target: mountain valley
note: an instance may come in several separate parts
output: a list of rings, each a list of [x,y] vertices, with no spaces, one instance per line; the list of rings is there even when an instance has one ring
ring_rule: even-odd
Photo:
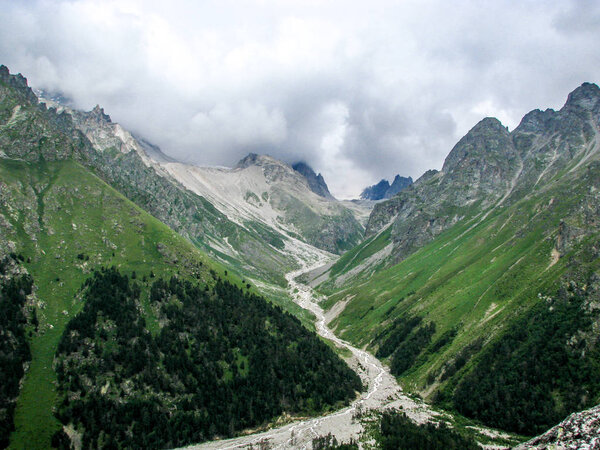
[[[24,350],[12,354],[23,355],[26,369],[16,406],[13,398],[3,399],[2,409],[11,415],[14,409],[14,430],[9,439],[12,448],[47,448],[52,440],[59,447],[70,441],[94,447],[107,445],[106,434],[116,424],[99,421],[97,416],[82,416],[78,411],[97,408],[108,410],[139,391],[138,406],[156,415],[156,399],[145,404],[149,380],[143,373],[149,362],[124,368],[125,385],[120,385],[113,376],[132,356],[126,352],[131,339],[148,341],[140,352],[149,353],[150,360],[168,352],[147,339],[175,333],[165,325],[175,320],[173,308],[187,301],[255,303],[256,312],[244,311],[244,320],[256,319],[259,335],[261,325],[271,331],[262,337],[262,351],[275,344],[274,336],[280,336],[281,357],[276,359],[274,370],[298,377],[286,399],[277,399],[275,406],[259,406],[258,398],[271,396],[251,388],[239,397],[256,401],[256,412],[245,419],[235,416],[223,430],[204,418],[193,436],[174,431],[200,414],[218,417],[217,413],[191,409],[185,420],[161,422],[166,434],[142,443],[126,435],[114,435],[112,445],[139,445],[162,446],[201,440],[215,434],[231,433],[282,413],[316,412],[349,399],[360,386],[358,379],[334,353],[279,307],[272,307],[253,293],[255,288],[246,280],[228,270],[103,181],[94,171],[119,185],[125,174],[139,173],[139,183],[126,192],[142,204],[147,199],[139,193],[149,184],[160,190],[158,197],[171,194],[170,201],[185,196],[206,209],[208,202],[185,191],[144,163],[134,150],[124,154],[98,153],[84,135],[74,128],[66,115],[35,105],[25,81],[2,70],[4,77],[0,82],[3,117],[1,136],[17,140],[20,144],[4,143],[0,163],[1,183],[0,212],[3,285],[10,286],[24,272],[35,284],[23,290],[22,319],[26,322],[25,331],[8,331],[9,345],[26,331],[31,356]],[[211,346],[218,346],[216,351],[237,355],[231,360],[216,361],[209,353],[208,361],[219,366],[222,374],[211,383],[230,393],[233,381],[244,384],[244,377],[266,362],[250,347],[228,345],[237,333],[225,327]],[[161,399],[166,391],[174,388],[173,397],[158,408],[168,417],[176,402],[189,401],[175,396],[183,388],[172,368],[154,396]],[[331,378],[333,368],[342,378],[324,384],[303,386],[313,368],[303,364],[315,357],[318,348],[324,358],[318,366]],[[129,322],[121,322],[112,305],[103,302],[115,295],[129,310]],[[97,357],[110,355],[119,365],[105,368],[90,381],[97,370]],[[153,304],[151,292],[163,278],[169,280],[168,291]],[[190,334],[169,345],[198,345],[208,337]],[[91,322],[100,334],[83,339],[75,338],[86,332],[77,323]],[[270,295],[309,324],[309,317],[292,303]],[[227,315],[217,318],[228,326],[237,322],[231,306],[220,308]],[[182,363],[189,369],[206,365],[206,359],[182,362],[183,354],[175,367]],[[113,157],[112,171],[95,165],[104,157]],[[84,301],[93,289],[103,289],[108,282],[107,292]],[[302,353],[296,346],[302,346],[313,356],[294,363]],[[70,438],[60,434],[59,420],[63,420]],[[1,429],[11,431],[13,418],[9,416]],[[52,153],[52,148],[64,146],[70,153]],[[319,400],[316,396],[321,386],[330,388]],[[101,344],[115,339],[122,349]],[[121,328],[135,324],[133,336]],[[347,379],[346,389],[335,392],[334,386],[342,386]],[[293,370],[283,369],[285,364],[297,364]],[[192,285],[177,286],[178,278]],[[22,126],[24,122],[36,124],[33,129]],[[215,209],[209,209],[217,219],[222,218]],[[239,370],[236,376],[231,375],[233,365]],[[2,293],[2,302],[12,299]],[[3,447],[9,440],[3,433]],[[86,287],[95,276],[96,284]],[[21,269],[7,271],[16,264]],[[76,403],[85,396],[87,403]],[[117,410],[115,418],[126,412]],[[195,314],[209,317],[199,310]],[[60,344],[70,338],[71,344]],[[264,373],[255,373],[264,380]],[[140,431],[139,438],[148,434]]]
[[[0,447],[18,448],[135,448],[168,448],[199,444],[204,448],[317,448],[328,435],[353,448],[383,448],[403,425],[393,407],[423,427],[418,432],[442,441],[505,448],[548,430],[572,413],[600,404],[600,88],[587,82],[573,91],[561,110],[531,111],[512,132],[495,118],[484,118],[453,147],[440,171],[430,170],[415,181],[400,176],[365,189],[360,200],[337,201],[323,179],[306,163],[288,164],[267,155],[249,154],[233,168],[196,166],[177,161],[112,120],[99,105],[88,113],[35,95],[23,77],[0,66],[0,301],[5,302],[0,345],[3,367],[11,367],[6,392],[0,389]]]
[[[380,357],[389,358],[392,372],[399,376],[404,385],[446,408],[456,409],[467,416],[523,434],[539,433],[568,413],[598,403],[596,333],[599,322],[597,309],[599,186],[598,136],[600,104],[600,91],[596,85],[584,84],[572,93],[561,111],[532,111],[511,134],[495,119],[483,119],[453,148],[440,172],[429,172],[392,199],[376,205],[370,217],[364,243],[346,253],[327,270],[303,278],[329,297],[323,306],[338,312],[331,324],[341,337],[373,350]],[[527,359],[526,355],[555,355],[541,361]],[[530,398],[519,383],[538,390]],[[565,370],[553,366],[559,358]]]

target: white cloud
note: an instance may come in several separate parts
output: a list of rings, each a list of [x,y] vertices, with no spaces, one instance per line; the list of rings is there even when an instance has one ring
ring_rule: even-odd
[[[298,0],[282,2],[271,0],[142,1],[43,0],[27,2],[0,1],[0,61],[14,72],[22,72],[34,86],[63,92],[85,109],[100,103],[113,119],[154,141],[173,156],[200,163],[232,165],[249,151],[268,153],[287,161],[304,160],[323,174],[336,197],[356,196],[365,185],[399,174],[415,178],[429,168],[439,168],[455,142],[484,116],[495,115],[512,129],[531,108],[561,107],[568,93],[584,81],[600,80],[600,3],[592,1],[497,2],[425,0],[398,1],[378,0],[371,2]]]

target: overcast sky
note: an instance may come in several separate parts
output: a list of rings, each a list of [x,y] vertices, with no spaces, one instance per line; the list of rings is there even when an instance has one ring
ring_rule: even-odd
[[[416,178],[429,168],[440,169],[444,159],[458,139],[485,116],[496,116],[512,130],[530,109],[561,108],[568,93],[585,81],[600,81],[600,1],[400,1],[304,0],[16,1],[0,0],[0,63],[26,76],[33,87],[65,93],[79,108],[90,109],[99,103],[114,120],[160,146],[164,152],[185,162],[232,166],[249,152],[266,153],[290,163],[301,159],[323,174],[333,194],[339,198],[355,198],[365,186],[398,174]]]

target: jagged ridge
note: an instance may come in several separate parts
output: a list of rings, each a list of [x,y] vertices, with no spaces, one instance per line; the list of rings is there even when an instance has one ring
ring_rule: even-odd
[[[388,199],[409,186],[413,183],[412,177],[401,177],[400,175],[396,175],[391,186],[388,181],[389,180],[383,179],[375,185],[370,186],[364,189],[360,195],[360,198],[364,200],[377,200]]]

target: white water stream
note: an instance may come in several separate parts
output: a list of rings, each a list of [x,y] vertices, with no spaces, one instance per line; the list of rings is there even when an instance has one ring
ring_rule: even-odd
[[[357,439],[362,430],[361,422],[353,417],[358,411],[379,410],[386,408],[402,408],[414,421],[422,423],[435,414],[425,403],[414,400],[403,394],[396,380],[385,366],[371,354],[355,347],[335,335],[327,326],[324,311],[318,304],[318,297],[309,286],[296,282],[294,278],[325,263],[321,260],[311,266],[286,274],[291,297],[298,305],[312,312],[316,317],[316,330],[319,335],[330,340],[338,346],[349,350],[353,355],[347,359],[348,364],[358,373],[367,389],[350,406],[325,416],[298,421],[262,432],[232,439],[215,441],[188,447],[186,449],[236,449],[254,446],[260,448],[261,443],[269,443],[269,448],[282,449],[311,449],[313,438],[331,433],[340,442],[347,442],[352,438]]]

